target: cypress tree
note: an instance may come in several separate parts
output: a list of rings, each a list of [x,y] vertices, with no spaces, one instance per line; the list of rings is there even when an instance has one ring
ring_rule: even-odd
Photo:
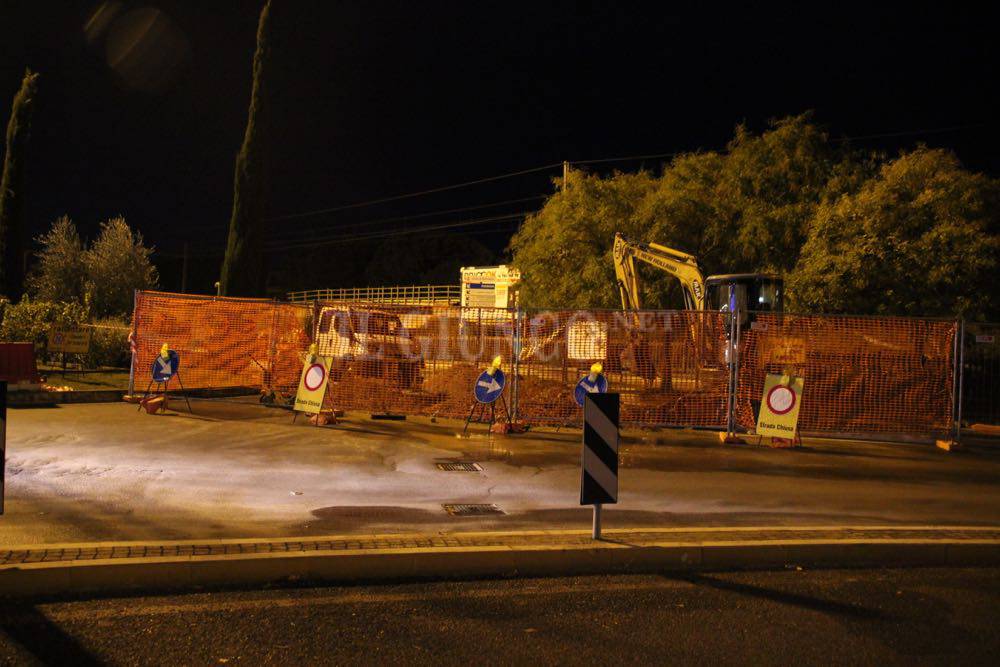
[[[12,301],[20,297],[23,284],[23,241],[26,225],[25,160],[37,90],[38,74],[28,70],[25,73],[21,86],[14,99],[6,134],[6,150],[4,158],[2,178],[0,182],[0,295],[7,295]]]
[[[261,291],[263,280],[263,264],[262,241],[266,178],[266,146],[269,110],[267,77],[271,68],[271,45],[270,0],[267,0],[261,12],[257,34],[257,44],[253,62],[253,82],[246,131],[241,149],[236,159],[234,181],[233,205],[226,251],[221,273],[221,294],[235,296],[255,296]]]

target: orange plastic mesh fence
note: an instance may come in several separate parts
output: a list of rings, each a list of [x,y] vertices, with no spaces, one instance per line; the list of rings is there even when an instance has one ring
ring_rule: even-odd
[[[504,372],[508,372],[512,356],[514,312],[508,310],[433,306],[328,303],[317,305],[315,337],[320,354],[331,358],[332,363],[327,395],[329,405],[341,409],[354,409],[380,413],[414,414],[464,418],[472,408],[474,381],[496,355],[502,356]],[[510,385],[504,390],[504,400],[509,402]]]
[[[601,363],[611,391],[620,393],[623,424],[726,428],[730,370],[727,351],[732,316],[726,313],[677,311],[529,311],[403,305],[323,303],[301,304],[143,292],[137,294],[134,322],[136,346],[135,389],[144,391],[153,361],[164,341],[181,355],[181,377],[186,388],[245,388],[271,390],[288,399],[294,396],[305,352],[312,341],[332,363],[326,401],[329,407],[384,413],[465,417],[473,405],[474,380],[498,354],[508,379],[503,399],[526,424],[580,424],[583,413],[574,401],[574,387],[596,361]],[[753,429],[766,374],[788,371],[806,378],[798,430],[809,433],[891,433],[938,434],[952,427],[955,394],[954,357],[956,322],[919,319],[757,314],[754,323],[741,331],[735,402],[735,423]]]
[[[518,364],[518,416],[530,424],[578,424],[582,422],[582,411],[574,400],[574,389],[595,361],[601,363],[611,391],[621,393],[621,422],[629,424],[725,427],[728,383],[725,326],[730,317],[716,312],[664,311],[619,312],[611,311],[542,311],[523,313],[520,324],[520,354]]]
[[[301,355],[310,343],[310,310],[308,306],[253,299],[218,298],[157,292],[137,292],[133,324],[135,344],[135,391],[144,391],[151,379],[152,363],[164,342],[180,356],[179,378],[186,389],[272,388],[295,392],[302,366]]]
[[[936,434],[950,430],[954,405],[954,347],[957,325],[955,321],[923,320],[909,318],[758,314],[755,321],[740,334],[741,344],[738,377],[737,424],[752,429],[761,402],[765,374],[790,372],[805,378],[798,424],[799,432]]]

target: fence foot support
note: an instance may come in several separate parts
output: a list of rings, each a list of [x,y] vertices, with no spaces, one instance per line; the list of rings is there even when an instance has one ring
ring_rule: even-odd
[[[747,444],[746,440],[736,435],[737,434],[719,432],[718,434],[720,441],[724,444]]]
[[[936,447],[941,450],[950,452],[962,448],[959,442],[955,440],[947,439],[949,440],[936,440]]]

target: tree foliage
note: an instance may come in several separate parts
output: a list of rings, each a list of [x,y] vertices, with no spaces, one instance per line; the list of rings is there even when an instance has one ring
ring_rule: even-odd
[[[271,38],[270,1],[268,0],[261,11],[257,35],[257,44],[253,62],[253,80],[247,125],[242,146],[236,159],[234,179],[233,205],[226,251],[220,278],[222,294],[234,296],[257,296],[263,285],[263,262],[262,241],[266,182],[266,146],[269,114],[268,91],[271,62]]]
[[[20,89],[14,98],[6,133],[6,148],[0,185],[0,293],[15,299],[21,295],[23,236],[26,225],[26,152],[30,134],[39,74],[26,70]]]
[[[141,234],[130,229],[123,218],[117,217],[102,224],[99,236],[83,254],[83,262],[86,274],[85,290],[87,303],[91,316],[98,318],[129,315],[132,310],[135,290],[156,288],[158,281],[158,272],[149,259],[153,249],[145,247]]]
[[[1000,302],[993,288],[1000,271],[1000,189],[996,180],[964,170],[950,151],[921,148],[887,163],[856,192],[823,204],[817,212],[799,264],[790,277],[789,290],[800,308],[833,312],[921,315],[945,315],[962,314],[976,319],[1000,314]]]
[[[84,261],[84,245],[75,225],[68,216],[62,216],[55,221],[49,231],[36,240],[42,247],[37,256],[37,262],[27,281],[28,292],[36,299],[43,301],[84,301],[85,270]]]
[[[566,188],[553,194],[540,211],[528,217],[511,242],[515,263],[522,271],[521,299],[528,306],[557,306],[567,308],[614,307],[617,301],[611,244],[615,230],[636,235],[642,232],[637,217],[637,208],[654,188],[655,180],[649,173],[625,174],[617,173],[607,179],[571,170]]]
[[[0,340],[18,342],[33,342],[44,346],[48,333],[54,328],[69,329],[76,328],[87,319],[86,307],[77,302],[36,301],[26,297],[15,305],[7,305],[3,313],[2,325],[0,323]]]
[[[529,217],[512,241],[513,263],[523,272],[522,302],[531,307],[619,307],[611,253],[615,231],[638,241],[654,241],[696,255],[704,273],[775,272],[788,279],[789,308],[809,311],[938,315],[962,313],[978,317],[1000,317],[1000,303],[982,288],[997,269],[997,180],[964,170],[952,153],[919,149],[893,160],[853,150],[841,142],[834,142],[805,114],[774,122],[767,131],[757,136],[741,125],[725,151],[679,154],[657,174],[646,172],[601,176],[572,171],[566,191],[556,191],[538,213]],[[667,274],[640,267],[644,303],[651,307],[681,307],[678,285]]]

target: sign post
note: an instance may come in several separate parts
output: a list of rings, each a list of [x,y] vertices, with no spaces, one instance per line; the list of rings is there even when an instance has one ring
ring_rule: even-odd
[[[66,354],[86,354],[89,350],[91,339],[91,332],[85,329],[63,330],[52,330],[48,331],[47,342],[47,349],[49,353],[59,352],[62,356],[62,367],[63,377],[65,377],[67,365]]]
[[[315,354],[315,344],[310,349],[310,353],[306,355],[293,408],[296,412],[304,412],[317,415],[321,412],[327,388],[330,362],[328,358]]]
[[[154,359],[151,368],[151,378],[144,396],[139,402],[139,411],[145,406],[150,413],[157,411],[152,400],[146,405],[153,384],[162,385],[162,407],[166,410],[166,400],[169,382],[173,377],[177,377],[181,390],[182,395],[185,399],[189,412],[193,412],[180,377],[179,369],[180,361],[178,353],[168,347],[167,343],[163,343],[160,354]]]
[[[78,329],[76,330],[50,330],[48,334],[48,341],[47,348],[49,352],[57,352],[73,354],[86,354],[89,350],[91,339],[91,331],[84,329]]]
[[[768,374],[765,380],[762,399],[756,427],[757,435],[794,441],[797,433],[797,421],[801,405],[804,382],[804,378],[788,375]]]
[[[4,513],[5,482],[6,464],[5,466],[6,430],[7,385],[7,380],[0,380],[0,516]]]
[[[511,422],[511,417],[506,401],[503,397],[503,393],[506,383],[506,376],[501,369],[502,357],[496,356],[490,366],[479,375],[473,388],[474,401],[472,404],[462,432],[462,437],[464,437],[477,406],[481,408],[477,421],[481,422],[484,418],[487,406],[490,410],[491,414],[490,422],[491,426],[496,420],[495,402],[499,399],[505,410],[508,426]]]
[[[595,363],[591,366],[589,374],[580,379],[575,388],[574,393],[574,399],[579,407],[583,407],[585,402],[585,397],[589,394],[600,394],[607,393],[608,389],[608,381],[602,372],[603,368],[601,363]]]
[[[601,539],[601,509],[603,504],[616,504],[618,496],[618,467],[620,396],[616,393],[588,393],[585,398],[580,505],[593,505],[593,540]]]

